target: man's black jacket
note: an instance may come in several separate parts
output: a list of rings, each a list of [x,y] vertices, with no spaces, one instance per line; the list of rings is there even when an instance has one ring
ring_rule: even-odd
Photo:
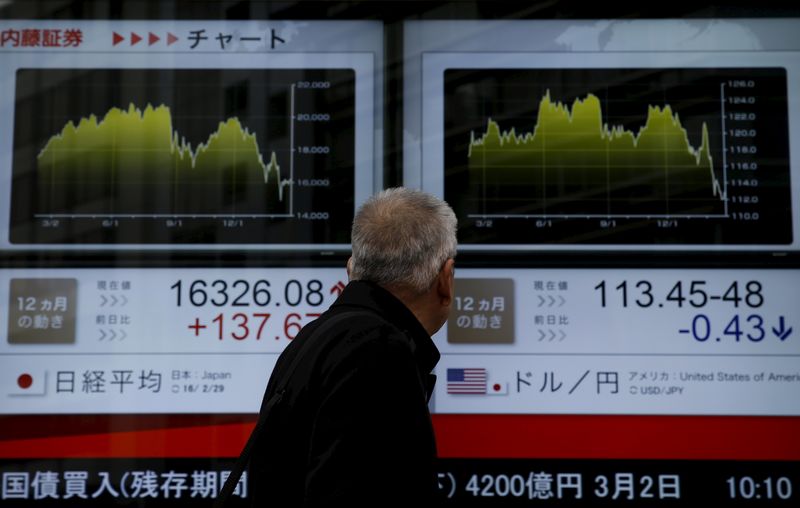
[[[293,374],[281,402],[275,408],[255,442],[249,469],[249,483],[255,506],[295,507],[304,506],[431,506],[435,487],[434,461],[436,453],[434,436],[427,404],[436,378],[430,374],[439,358],[438,350],[416,317],[396,298],[378,285],[366,282],[351,282],[332,306],[318,320],[304,328],[280,356],[267,387],[263,401],[269,400],[298,351],[319,325],[337,314],[359,311],[356,315],[341,319],[313,340]]]

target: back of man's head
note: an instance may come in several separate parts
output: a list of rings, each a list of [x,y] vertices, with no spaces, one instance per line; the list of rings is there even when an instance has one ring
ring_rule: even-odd
[[[352,257],[350,263],[350,279],[376,282],[383,286],[405,288],[416,293],[425,293],[433,284],[444,263],[456,255],[456,234],[457,222],[454,212],[444,201],[421,191],[400,187],[385,190],[368,199],[355,214],[352,230]]]

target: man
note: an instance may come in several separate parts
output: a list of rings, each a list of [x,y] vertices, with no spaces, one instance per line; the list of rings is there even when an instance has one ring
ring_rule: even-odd
[[[453,297],[454,259],[456,252],[456,218],[451,208],[444,202],[423,192],[395,187],[370,198],[356,213],[352,230],[352,256],[346,265],[350,283],[327,312],[303,329],[278,359],[261,407],[283,386],[285,390],[255,441],[249,469],[249,483],[256,506],[294,507],[431,506],[435,490],[435,442],[428,407],[435,377],[430,374],[440,356],[430,337],[446,322]],[[299,351],[302,359],[291,367]]]

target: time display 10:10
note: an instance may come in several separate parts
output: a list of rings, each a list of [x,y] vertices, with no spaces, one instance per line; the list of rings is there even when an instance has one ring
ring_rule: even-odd
[[[780,477],[776,479],[767,477],[760,481],[748,476],[741,477],[729,477],[726,481],[728,485],[730,499],[742,499],[747,500],[756,499],[772,500],[770,499],[789,500],[792,496],[792,483],[790,479],[786,477]]]

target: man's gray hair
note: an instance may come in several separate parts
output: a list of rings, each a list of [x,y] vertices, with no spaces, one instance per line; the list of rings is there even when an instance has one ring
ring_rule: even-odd
[[[352,230],[352,259],[350,269],[350,279],[371,281],[383,285],[404,286],[418,293],[423,293],[432,287],[442,267],[447,259],[455,257],[457,244],[456,236],[457,220],[453,211],[447,203],[429,194],[409,188],[399,187],[385,190],[369,198],[358,210],[354,218]]]

